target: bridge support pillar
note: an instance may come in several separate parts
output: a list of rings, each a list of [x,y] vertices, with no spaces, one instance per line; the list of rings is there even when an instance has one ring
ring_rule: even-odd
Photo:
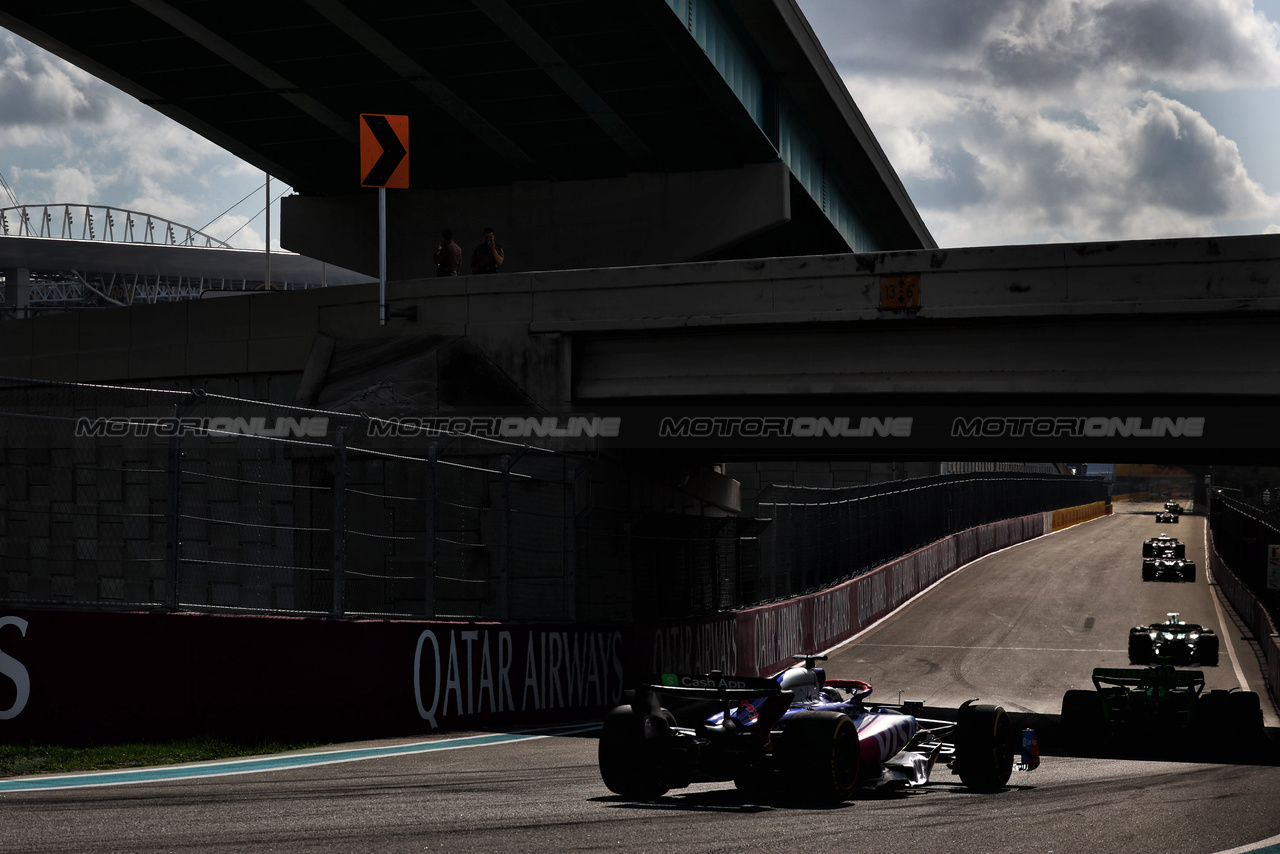
[[[24,267],[0,269],[0,276],[5,282],[3,307],[8,314],[11,310],[16,316],[25,316],[30,303],[30,292],[29,269]]]

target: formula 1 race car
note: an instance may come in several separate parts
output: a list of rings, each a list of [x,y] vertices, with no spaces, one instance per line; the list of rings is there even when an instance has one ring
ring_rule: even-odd
[[[847,799],[857,788],[916,787],[929,783],[939,760],[970,789],[990,792],[1005,787],[1015,766],[1017,734],[1002,706],[965,704],[958,709],[955,722],[920,718],[922,703],[873,705],[867,701],[873,686],[858,680],[827,679],[823,668],[816,665],[825,655],[804,654],[794,656],[803,662],[772,678],[729,676],[717,670],[703,676],[663,674],[636,688],[634,702],[614,708],[604,720],[598,754],[600,772],[607,789],[626,798],[652,799],[695,782],[732,782],[748,796],[776,797],[797,796],[812,804],[831,805]],[[661,706],[660,696],[715,703],[719,710],[690,727],[678,726],[672,713]],[[1031,770],[1040,764],[1034,731],[1025,730],[1018,770]]]
[[[1165,503],[1164,506],[1165,511],[1171,512],[1175,514],[1179,514],[1183,512],[1183,509],[1178,502],[1170,500]]]
[[[1174,538],[1162,533],[1157,537],[1146,540],[1143,545],[1142,577],[1144,581],[1195,581],[1196,569],[1195,563],[1185,559],[1185,544]]]
[[[1179,515],[1177,513],[1169,511],[1156,512],[1155,518],[1156,524],[1164,524],[1168,523],[1173,524],[1178,524],[1180,519]]]
[[[1162,533],[1156,537],[1144,541],[1142,549],[1142,557],[1147,558],[1153,557],[1164,558],[1185,558],[1185,544],[1173,537]]]
[[[1204,690],[1205,679],[1202,671],[1177,670],[1171,666],[1162,665],[1144,669],[1096,668],[1091,676],[1096,690],[1069,690],[1064,694],[1061,711],[1062,733],[1068,752],[1084,755],[1128,753],[1171,754],[1181,758],[1198,756],[1227,757],[1237,750],[1242,758],[1248,758],[1249,751],[1267,742],[1258,694],[1247,691]]]
[[[1193,561],[1171,558],[1144,558],[1142,566],[1142,575],[1143,581],[1176,581],[1195,582],[1196,566]]]
[[[1219,638],[1213,631],[1196,624],[1181,621],[1179,613],[1169,613],[1165,622],[1135,627],[1130,630],[1128,645],[1129,664],[1144,665],[1156,663],[1178,666],[1193,664],[1204,666],[1217,666],[1219,661]]]

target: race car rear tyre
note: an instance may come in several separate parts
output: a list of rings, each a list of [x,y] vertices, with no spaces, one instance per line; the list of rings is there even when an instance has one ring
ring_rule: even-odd
[[[955,770],[964,785],[977,791],[996,791],[1005,787],[1012,773],[1016,744],[1016,734],[1012,723],[1004,709],[995,705],[970,705],[960,708],[957,723],[955,745],[956,751]]]
[[[1186,582],[1195,582],[1196,578],[1196,567],[1194,563],[1189,562],[1184,565],[1182,577]]]
[[[1154,563],[1144,561],[1142,569],[1142,581],[1152,581],[1156,580],[1157,574],[1157,570]]]
[[[1256,755],[1260,744],[1265,744],[1267,738],[1258,694],[1247,691],[1212,690],[1203,692],[1194,710],[1194,719],[1199,737],[1199,748],[1203,758],[1215,761],[1231,761]]]
[[[1103,746],[1106,722],[1101,698],[1097,691],[1072,689],[1064,694],[1061,710],[1061,729],[1064,746],[1067,752],[1074,755],[1085,755]]]
[[[1131,631],[1128,643],[1128,653],[1129,663],[1133,665],[1145,665],[1151,662],[1153,650],[1152,640],[1146,632]]]
[[[845,714],[833,711],[808,711],[795,714],[787,720],[779,745],[782,749],[783,764],[789,777],[809,802],[824,805],[839,804],[851,795],[858,781],[860,754],[858,733],[853,721]]]
[[[667,716],[637,715],[628,704],[614,708],[606,717],[599,741],[598,762],[602,780],[610,791],[627,798],[649,800],[659,798],[669,790],[653,741],[658,738],[665,738],[669,722]],[[650,732],[650,737],[646,738],[646,727]]]
[[[1237,691],[1229,694],[1228,701],[1229,714],[1235,733],[1248,744],[1251,740],[1266,739],[1263,715],[1258,694],[1248,691]]]
[[[1199,639],[1196,648],[1196,657],[1201,666],[1217,666],[1219,662],[1219,638],[1215,635],[1202,635]]]

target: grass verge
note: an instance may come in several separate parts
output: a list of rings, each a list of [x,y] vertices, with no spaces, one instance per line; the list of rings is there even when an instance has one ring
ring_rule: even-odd
[[[243,756],[264,755],[317,746],[313,744],[288,744],[272,742],[238,743],[210,738],[195,738],[157,743],[135,743],[68,746],[30,743],[0,744],[0,777],[7,777],[51,773],[69,773],[209,761]]]

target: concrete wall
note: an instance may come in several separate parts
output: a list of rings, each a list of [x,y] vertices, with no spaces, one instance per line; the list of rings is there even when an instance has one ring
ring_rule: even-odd
[[[441,230],[449,227],[463,252],[463,272],[470,272],[470,257],[485,227],[493,227],[506,255],[502,273],[688,262],[704,258],[788,222],[791,216],[789,172],[783,163],[771,163],[726,170],[692,173],[635,173],[620,178],[583,181],[521,181],[510,185],[449,190],[387,190],[387,277],[394,279],[434,277],[433,251]],[[376,196],[367,193],[349,196],[288,196],[281,200],[281,244],[289,250],[378,276],[378,226]]]

